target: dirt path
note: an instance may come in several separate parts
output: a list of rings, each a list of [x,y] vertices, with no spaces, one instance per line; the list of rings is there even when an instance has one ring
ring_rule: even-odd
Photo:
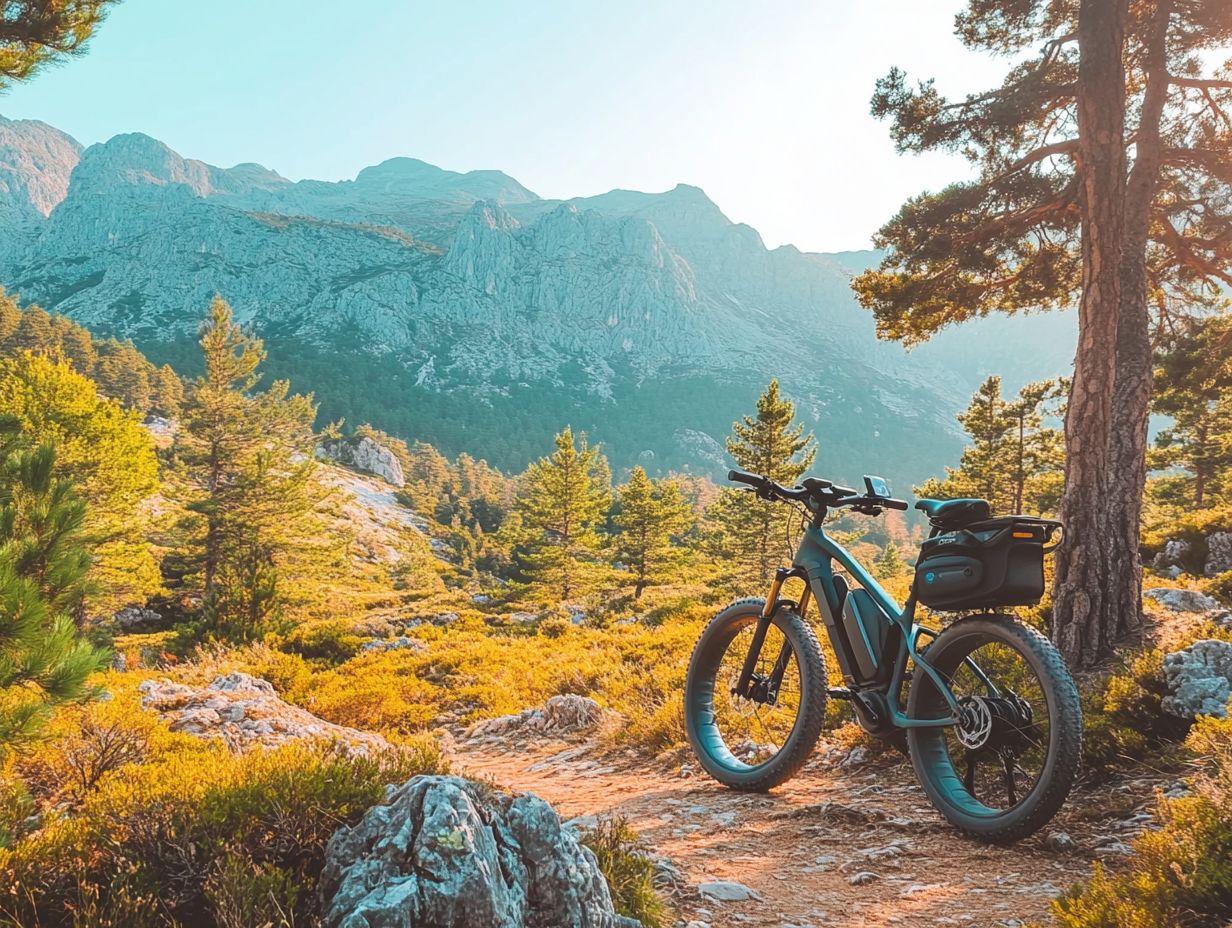
[[[530,746],[509,740],[461,743],[454,757],[459,771],[543,797],[565,817],[615,814],[625,817],[657,854],[669,859],[683,877],[675,894],[683,922],[693,928],[968,925],[1013,928],[1033,919],[1044,920],[1050,898],[1090,873],[1093,860],[1117,861],[1124,852],[1123,843],[1143,828],[1156,781],[1136,780],[1077,794],[1046,831],[1011,848],[990,848],[959,836],[930,808],[905,762],[877,762],[841,768],[815,760],[793,782],[765,797],[727,791],[701,774],[682,778],[676,770],[654,769],[630,754],[603,754],[586,742],[545,744],[537,739]],[[750,898],[719,902],[700,893],[698,888],[715,881],[736,881],[754,892]],[[1045,836],[1063,830],[1075,843],[1069,850],[1053,850]]]

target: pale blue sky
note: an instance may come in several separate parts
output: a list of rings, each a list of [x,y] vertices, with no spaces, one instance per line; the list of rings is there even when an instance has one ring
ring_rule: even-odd
[[[362,167],[396,155],[410,155],[456,170],[501,168],[544,197],[590,195],[616,187],[663,191],[682,181],[703,187],[732,219],[756,226],[771,246],[789,242],[811,251],[867,248],[870,235],[908,196],[966,173],[957,158],[896,156],[885,128],[867,114],[874,80],[895,63],[916,76],[934,76],[949,93],[978,89],[995,80],[1006,64],[967,53],[951,34],[958,0],[766,0],[626,0],[619,2],[544,0],[432,3],[405,0],[210,0],[125,0],[97,34],[88,53],[0,96],[0,115],[43,119],[89,144],[125,131],[144,131],[185,155],[223,166],[255,160],[291,178],[351,179]]]

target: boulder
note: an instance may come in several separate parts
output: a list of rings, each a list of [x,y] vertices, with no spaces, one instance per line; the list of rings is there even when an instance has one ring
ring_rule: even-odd
[[[1194,590],[1171,588],[1153,588],[1143,592],[1144,598],[1174,612],[1187,613],[1203,613],[1222,610],[1220,603],[1211,597]]]
[[[1227,716],[1229,699],[1232,694],[1232,643],[1214,639],[1202,639],[1187,647],[1166,655],[1163,664],[1165,679],[1169,692],[1162,700],[1163,710],[1177,717],[1191,719],[1199,715],[1209,715],[1222,718]]]
[[[156,712],[169,722],[172,730],[206,738],[222,739],[232,750],[241,751],[256,747],[271,747],[297,740],[306,739],[336,744],[352,756],[364,756],[391,749],[391,745],[379,735],[333,724],[281,699],[269,682],[241,672],[234,672],[216,678],[208,687],[201,689],[163,679],[143,681],[140,686],[142,708]]]
[[[1167,572],[1173,570],[1183,569],[1185,563],[1191,553],[1192,547],[1189,542],[1181,539],[1171,539],[1165,542],[1164,546],[1155,556],[1150,566],[1156,570]]]
[[[1204,567],[1204,574],[1209,578],[1228,571],[1232,571],[1232,532],[1215,532],[1207,537],[1207,555]]]
[[[519,713],[476,722],[466,733],[467,738],[497,737],[515,733],[533,733],[554,736],[561,736],[589,730],[598,726],[603,720],[605,712],[594,699],[579,695],[567,694],[550,697],[542,707],[523,711]]]
[[[328,440],[322,443],[318,449],[318,456],[353,469],[380,477],[397,488],[405,486],[405,477],[399,460],[390,449],[368,437],[351,437]]]
[[[453,776],[419,776],[389,791],[385,802],[369,810],[355,826],[342,828],[329,840],[320,885],[324,928],[549,928],[639,928],[637,922],[615,914],[610,892],[593,853],[579,843],[548,803],[530,794],[511,796]]]
[[[163,627],[165,620],[163,615],[154,610],[136,606],[128,606],[117,611],[112,617],[112,622],[123,632],[149,631]]]

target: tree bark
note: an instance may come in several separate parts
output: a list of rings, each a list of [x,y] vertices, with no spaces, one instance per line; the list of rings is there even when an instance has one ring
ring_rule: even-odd
[[[1125,104],[1125,71],[1122,58],[1128,0],[1081,0],[1078,27],[1080,55],[1077,92],[1080,176],[1081,180],[1083,288],[1079,309],[1079,340],[1065,424],[1067,459],[1061,518],[1066,525],[1068,543],[1060,548],[1054,584],[1054,639],[1070,666],[1091,666],[1110,652],[1113,635],[1109,620],[1109,587],[1105,508],[1109,486],[1108,467],[1120,308],[1126,172],[1124,138]]]
[[[1142,573],[1139,553],[1142,503],[1145,487],[1148,416],[1153,384],[1153,361],[1150,326],[1147,256],[1152,206],[1156,194],[1162,154],[1160,124],[1168,93],[1167,36],[1173,0],[1159,0],[1152,19],[1145,64],[1147,79],[1135,142],[1135,159],[1126,184],[1125,228],[1122,261],[1122,300],[1116,340],[1117,361],[1112,424],[1108,454],[1109,481],[1107,518],[1109,599],[1108,622],[1114,639],[1140,630]]]

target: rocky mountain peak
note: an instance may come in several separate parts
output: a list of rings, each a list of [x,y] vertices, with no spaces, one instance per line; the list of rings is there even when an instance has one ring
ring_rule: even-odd
[[[373,191],[466,203],[485,200],[503,204],[525,203],[537,200],[537,196],[509,175],[493,170],[480,170],[463,173],[446,170],[416,158],[395,157],[361,170],[355,181],[356,186]]]
[[[11,120],[0,116],[0,223],[14,223],[45,218],[67,195],[70,177],[81,156],[82,147],[74,138],[38,120]]]
[[[243,163],[229,169],[219,168],[198,160],[185,158],[162,142],[142,133],[129,133],[116,136],[104,143],[89,146],[72,176],[73,194],[111,194],[119,188],[183,186],[196,197],[246,194],[250,192],[276,190],[291,183],[273,171],[256,163]]]

